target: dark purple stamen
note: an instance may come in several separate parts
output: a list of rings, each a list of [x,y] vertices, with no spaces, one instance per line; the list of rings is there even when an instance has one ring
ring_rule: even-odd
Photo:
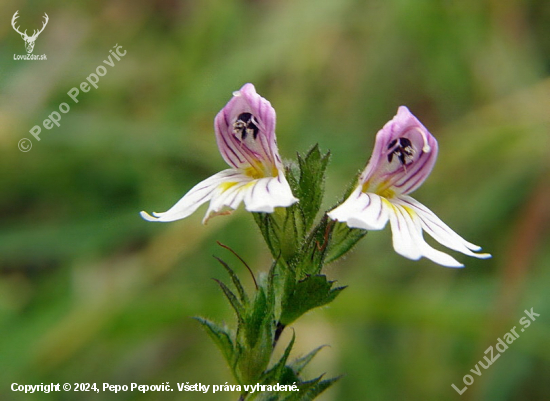
[[[410,140],[406,138],[393,139],[388,146],[388,150],[392,150],[387,156],[388,162],[391,163],[394,155],[397,157],[402,165],[406,165],[410,164],[414,161],[413,158],[415,151]],[[396,144],[399,142],[399,145]]]
[[[253,138],[256,139],[260,128],[257,127],[257,121],[251,113],[246,112],[240,114],[237,119],[237,120],[233,125],[233,132],[241,136],[241,140],[245,140],[248,134],[253,135]]]

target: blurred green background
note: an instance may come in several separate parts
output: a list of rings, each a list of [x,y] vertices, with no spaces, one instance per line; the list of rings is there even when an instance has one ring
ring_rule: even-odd
[[[328,276],[349,287],[328,307],[311,312],[294,326],[298,338],[294,356],[328,343],[307,374],[345,375],[320,400],[547,400],[550,396],[550,246],[550,2],[543,0],[446,0],[313,0],[95,1],[81,2],[4,0],[0,5],[0,316],[0,399],[5,400],[169,400],[237,400],[237,394],[140,393],[98,394],[66,392],[27,396],[9,391],[11,383],[27,384],[88,382],[119,384],[234,383],[215,346],[191,317],[199,315],[234,325],[234,317],[212,278],[228,279],[212,255],[223,257],[247,280],[245,269],[215,241],[230,245],[261,275],[271,262],[252,218],[244,210],[200,224],[205,208],[185,220],[167,224],[143,222],[138,211],[165,211],[198,181],[226,167],[216,148],[212,118],[244,83],[251,82],[276,108],[279,149],[283,158],[292,159],[315,143],[332,152],[325,199],[326,209],[336,202],[351,179],[368,161],[376,133],[404,103],[440,141],[439,159],[429,180],[414,195],[460,234],[494,256],[483,261],[454,254],[467,268],[447,269],[425,260],[411,262],[392,251],[390,229],[370,233],[345,260],[329,265]],[[540,316],[480,378],[470,372],[489,346],[519,322],[524,310],[532,307]],[[13,54],[25,54],[24,43],[9,24],[16,9],[22,29],[39,28],[45,11],[51,20],[37,40],[33,54],[47,54],[47,61],[14,61]],[[66,94],[102,64],[117,43],[127,52],[89,93],[81,93],[77,105]],[[39,142],[28,133],[63,102],[72,108],[54,129],[42,131]],[[462,376],[473,376],[476,382],[460,397],[450,384],[463,388]],[[27,136],[34,147],[27,153],[19,152],[17,142]]]

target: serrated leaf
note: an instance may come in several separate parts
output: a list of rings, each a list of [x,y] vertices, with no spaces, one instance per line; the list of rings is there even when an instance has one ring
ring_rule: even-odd
[[[231,304],[237,315],[238,320],[241,321],[244,319],[245,311],[244,307],[240,302],[235,294],[222,282],[216,279],[214,279],[218,284]]]
[[[194,317],[202,326],[214,342],[218,347],[222,353],[229,366],[233,366],[234,348],[233,342],[229,333],[228,334],[228,329],[222,328],[213,322],[201,317]]]
[[[285,260],[290,260],[299,249],[302,234],[300,230],[302,226],[301,218],[297,217],[297,213],[299,213],[298,206],[295,204],[286,208],[276,208],[273,213],[253,213],[255,220],[258,225],[266,243],[274,258],[281,257]]]
[[[282,384],[282,375],[284,371],[285,365],[287,361],[295,341],[295,334],[293,331],[293,335],[291,340],[287,346],[282,356],[276,364],[268,371],[266,373],[262,378],[262,384],[278,383]]]
[[[356,228],[349,228],[346,223],[334,222],[334,227],[333,227],[325,258],[325,264],[331,263],[341,257],[353,248],[368,232],[368,231]]]
[[[301,373],[301,372],[306,365],[316,356],[319,351],[325,347],[327,345],[323,345],[316,348],[304,356],[296,359],[290,364],[290,366],[297,374]]]
[[[298,204],[293,205],[283,209],[280,213],[281,216],[284,212],[284,218],[280,224],[281,228],[279,234],[280,253],[282,258],[287,261],[292,259],[299,250],[300,248],[304,230],[303,224],[303,220],[300,214],[300,210]]]
[[[272,218],[272,215],[268,213],[252,213],[256,223],[259,227],[266,244],[271,252],[273,257],[276,258],[280,253],[280,248],[278,238],[275,231],[274,224],[275,224]]]
[[[267,367],[272,353],[273,323],[273,316],[271,311],[266,310],[266,298],[262,288],[259,290],[255,304],[256,309],[246,319],[241,326],[244,328],[239,332],[238,340],[243,346],[243,351],[239,359],[238,364],[239,377],[242,378],[243,383],[254,383],[258,381]]]
[[[311,226],[317,215],[322,202],[324,191],[325,173],[330,157],[330,151],[322,155],[317,144],[315,144],[304,157],[298,155],[298,162],[300,170],[299,186],[296,195],[300,200],[299,205],[304,221],[304,229],[307,231]]]
[[[322,375],[314,379],[307,381],[302,381],[295,384],[299,387],[299,391],[293,392],[284,398],[283,397],[283,401],[299,401],[303,400],[302,396],[303,397],[307,396],[307,392],[311,389],[321,381],[323,375]]]
[[[329,379],[321,380],[322,376],[321,376],[313,380],[299,384],[300,391],[291,394],[287,397],[283,398],[282,401],[311,401],[333,384],[341,378],[339,377]]]
[[[300,382],[300,379],[297,373],[288,365],[286,365],[283,370],[280,380],[280,384],[291,385],[294,383],[296,383]]]
[[[265,288],[266,288],[267,306],[268,310],[273,314],[273,318],[275,318],[277,303],[277,298],[276,275],[276,270],[279,262],[279,258],[276,258],[273,262],[268,273],[267,278],[267,282]]]
[[[228,264],[221,259],[216,256],[214,256],[226,270],[229,274],[237,291],[240,300],[245,307],[248,303],[249,302],[248,297],[238,277],[235,273],[228,265]]]
[[[299,277],[303,277],[305,275],[312,275],[319,274],[324,264],[325,257],[331,236],[332,227],[334,223],[325,215],[318,224],[312,231],[291,263],[295,267],[298,272]]]
[[[251,347],[255,346],[262,332],[262,328],[266,323],[273,324],[267,320],[272,313],[269,309],[267,297],[263,288],[261,288],[256,292],[256,296],[254,300],[253,307],[250,314],[246,316],[246,320],[244,326],[246,342]]]
[[[332,301],[345,287],[332,288],[334,282],[327,280],[326,276],[322,275],[311,275],[300,281],[296,282],[293,291],[283,302],[280,322],[286,326],[291,323],[303,314],[312,309],[326,304]]]
[[[267,283],[266,288],[268,296],[274,296],[276,271],[278,264],[279,260],[278,256],[272,263],[267,276]]]

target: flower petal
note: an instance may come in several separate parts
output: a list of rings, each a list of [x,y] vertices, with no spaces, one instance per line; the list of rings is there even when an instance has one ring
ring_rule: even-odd
[[[214,193],[208,209],[203,221],[204,224],[212,217],[219,214],[224,214],[228,210],[237,208],[240,203],[244,200],[246,210],[252,212],[261,212],[272,213],[275,207],[288,207],[299,200],[292,195],[290,187],[281,171],[278,177],[269,177],[258,179],[253,179],[245,174],[233,178],[230,187],[227,183],[219,186]]]
[[[438,149],[437,141],[412,113],[404,106],[400,106],[396,116],[383,127],[377,134],[373,153],[365,169],[360,178],[360,182],[363,186],[365,192],[373,192],[381,195],[390,194],[406,194],[412,192],[420,186],[430,173],[436,160]]]
[[[210,177],[196,185],[171,208],[167,211],[163,213],[153,213],[153,217],[144,211],[140,213],[144,219],[149,221],[168,222],[182,219],[190,215],[195,211],[203,204],[211,200],[215,194],[224,183],[229,182],[238,181],[242,174],[241,172],[235,169],[226,169]]]
[[[401,196],[393,202],[409,207],[417,214],[422,227],[425,231],[441,244],[449,248],[467,255],[483,259],[491,257],[489,253],[482,253],[478,254],[471,251],[480,251],[480,247],[465,240],[455,232],[442,221],[430,210],[422,204],[409,196]]]
[[[244,196],[244,201],[246,206],[246,210],[252,212],[259,212],[272,213],[275,207],[287,207],[297,202],[299,200],[293,196],[289,185],[283,173],[280,171],[278,177],[268,177],[256,180],[248,185],[247,190]]]
[[[354,228],[359,228],[367,230],[380,230],[384,228],[388,220],[388,216],[387,207],[380,196],[370,193],[362,193],[361,187],[357,187],[354,192],[350,195],[346,201],[328,213],[329,218],[342,222],[346,222],[349,227]]]
[[[274,171],[282,169],[282,163],[278,152],[275,135],[276,114],[269,101],[257,94],[253,85],[249,83],[243,86],[239,91],[233,93],[233,97],[217,115],[214,123],[217,141],[220,152],[227,163],[236,168],[246,169],[253,168],[258,176],[275,176]]]
[[[203,220],[203,224],[215,215],[226,214],[237,208],[243,200],[248,211],[255,212],[273,212],[275,207],[287,207],[298,201],[292,194],[290,187],[282,172],[276,177],[269,177],[258,179],[254,179],[237,169],[227,169],[201,182],[194,187],[170,209],[163,213],[156,213],[152,216],[142,211],[140,216],[149,221],[168,222],[177,220],[187,217],[203,204],[210,201],[209,207]]]
[[[392,233],[393,246],[396,252],[405,257],[410,259],[415,260],[425,257],[441,265],[448,267],[463,267],[463,265],[449,255],[433,248],[423,239],[422,232],[422,227],[419,219],[415,212],[411,209],[401,205],[391,204],[389,216]]]

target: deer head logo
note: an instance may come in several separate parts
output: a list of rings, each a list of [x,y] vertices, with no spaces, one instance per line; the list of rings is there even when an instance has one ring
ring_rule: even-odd
[[[30,53],[33,51],[35,42],[40,33],[43,31],[48,22],[49,18],[45,12],[45,20],[42,27],[39,31],[35,30],[34,31],[32,36],[28,36],[25,29],[25,33],[20,32],[18,26],[17,28],[15,24],[17,18],[19,18],[18,11],[13,15],[12,22],[12,26],[15,31],[20,34],[25,42],[25,46],[28,53]]]

